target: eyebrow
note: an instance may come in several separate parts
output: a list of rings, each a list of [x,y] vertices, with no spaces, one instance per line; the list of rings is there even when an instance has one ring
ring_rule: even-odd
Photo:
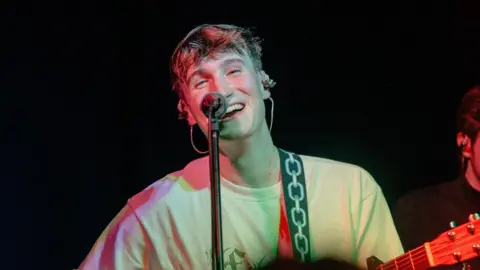
[[[228,66],[232,64],[240,64],[245,65],[245,63],[242,59],[238,58],[230,58],[223,61],[220,66],[220,67],[224,68],[222,67]],[[190,84],[193,77],[199,74],[205,73],[205,70],[203,69],[197,69],[188,76],[187,80],[187,84]]]
[[[226,59],[222,64],[221,66],[223,67],[226,66],[237,63],[240,64],[241,64],[245,65],[245,63],[242,59],[238,58],[229,58],[231,59]]]

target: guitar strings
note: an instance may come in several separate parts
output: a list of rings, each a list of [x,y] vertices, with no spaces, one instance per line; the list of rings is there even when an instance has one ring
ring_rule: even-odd
[[[401,257],[409,255],[409,256],[405,258],[401,258],[397,260],[393,259],[393,260],[388,261],[377,268],[378,269],[386,269],[391,268],[398,269],[404,266],[408,265],[412,266],[412,261],[415,262],[415,260],[418,262],[422,262],[426,260],[422,259],[423,260],[416,260],[424,255],[425,254],[426,256],[426,253],[422,246],[416,248],[401,255]]]
[[[394,259],[386,262],[377,268],[378,269],[386,269],[385,267],[391,268],[390,267],[391,264],[392,268],[399,269],[404,266],[410,265],[411,266],[412,265],[412,261],[415,262],[419,263],[427,261],[428,259],[429,258],[425,259],[427,256],[426,249],[425,251],[424,246],[421,246],[407,252],[400,256],[402,257],[408,254],[410,256],[396,260]],[[443,246],[443,243],[441,243],[437,246],[435,246],[430,249],[431,252],[437,252],[442,250],[446,250],[448,247],[448,245]],[[460,239],[462,240],[457,240],[456,243],[461,244],[464,242],[465,238]],[[420,257],[425,257],[420,260],[418,260],[418,258],[422,258]]]
[[[404,266],[410,266],[411,269],[414,262],[415,263],[420,263],[428,261],[427,254],[425,250],[424,251],[423,246],[415,249],[404,254],[405,257],[407,253],[411,253],[409,257],[398,259],[395,265],[395,260],[391,260],[387,262],[378,268],[379,269],[405,269]],[[430,249],[432,252],[436,252],[442,249],[445,249],[445,247],[439,247],[435,248]],[[386,267],[385,268],[385,264],[390,264]],[[419,249],[421,250],[416,250]],[[421,258],[420,260],[418,259]]]

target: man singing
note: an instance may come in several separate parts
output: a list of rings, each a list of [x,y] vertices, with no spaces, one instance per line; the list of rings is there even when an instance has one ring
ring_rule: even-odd
[[[394,211],[395,220],[404,248],[410,250],[434,239],[442,233],[450,229],[449,225],[451,221],[455,221],[459,225],[468,221],[470,215],[480,211],[480,143],[477,138],[480,130],[480,87],[475,87],[465,94],[460,105],[457,116],[457,135],[456,142],[458,146],[462,167],[461,175],[454,181],[447,182],[414,191],[402,197],[398,202]],[[470,262],[470,269],[480,269],[480,261]],[[459,265],[453,269],[460,269],[464,265]],[[473,214],[470,218],[476,218]]]
[[[192,130],[196,124],[206,136],[208,132],[208,120],[200,108],[201,101],[207,93],[218,92],[226,98],[228,109],[220,124],[220,159],[224,265],[226,269],[242,269],[261,268],[279,257],[307,262],[327,258],[342,260],[365,269],[367,257],[374,255],[385,261],[404,253],[390,213],[380,188],[369,173],[360,167],[331,160],[291,153],[278,148],[274,145],[266,119],[264,100],[271,100],[270,90],[275,84],[262,69],[260,42],[249,30],[231,25],[203,25],[194,29],[180,42],[172,57],[171,66],[173,87],[179,97],[178,108],[182,117],[187,120]],[[130,199],[126,205],[105,230],[79,269],[211,269],[211,222],[209,156],[193,160],[181,170],[167,175]]]

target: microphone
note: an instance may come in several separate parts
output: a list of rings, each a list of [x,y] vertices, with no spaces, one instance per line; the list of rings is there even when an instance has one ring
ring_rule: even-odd
[[[201,105],[201,109],[204,114],[207,118],[210,118],[210,112],[211,112],[212,119],[213,118],[219,119],[225,115],[227,107],[227,103],[226,99],[223,95],[218,92],[211,92],[206,94],[205,94],[202,100]]]

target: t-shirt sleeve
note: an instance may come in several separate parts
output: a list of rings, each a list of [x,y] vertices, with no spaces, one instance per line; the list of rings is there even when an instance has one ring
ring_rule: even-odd
[[[356,240],[357,250],[359,251],[358,260],[358,265],[366,265],[366,259],[372,256],[375,256],[384,262],[392,259],[404,253],[389,207],[383,194],[380,187],[371,179],[368,186],[372,187],[366,190],[370,190],[363,198],[359,206],[357,218]]]
[[[146,259],[146,237],[132,207],[128,203],[117,215],[106,228],[98,239],[89,253],[77,270],[126,270],[145,269],[144,257]]]

